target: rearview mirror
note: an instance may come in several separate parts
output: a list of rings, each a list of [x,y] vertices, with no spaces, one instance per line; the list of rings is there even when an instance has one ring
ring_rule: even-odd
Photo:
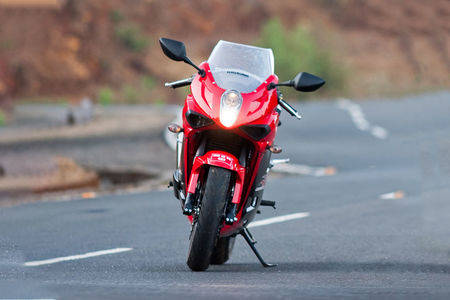
[[[184,43],[182,42],[166,38],[161,38],[160,37],[159,42],[163,51],[166,56],[173,60],[178,61],[186,61],[187,56],[186,55],[186,49]]]
[[[187,57],[185,44],[182,42],[166,38],[160,38],[159,41],[161,47],[165,55],[171,59],[177,61],[182,61],[194,67],[202,77],[206,77],[206,73],[205,70],[201,69],[196,65]]]
[[[325,84],[325,81],[321,78],[319,77],[306,72],[300,72],[292,81],[293,87],[298,91],[306,92],[310,92],[314,91],[318,89]]]

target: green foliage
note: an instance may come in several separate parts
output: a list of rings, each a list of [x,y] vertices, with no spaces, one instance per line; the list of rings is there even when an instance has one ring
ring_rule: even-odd
[[[1,41],[0,42],[0,50],[10,50],[14,48],[14,42],[11,40],[3,40]]]
[[[6,117],[3,111],[1,109],[0,112],[0,126],[4,126],[6,122]]]
[[[105,87],[106,88],[101,88],[98,92],[97,99],[100,104],[104,106],[110,105],[113,102],[114,98],[114,93],[112,89]]]
[[[126,84],[122,89],[122,92],[123,100],[128,103],[137,103],[141,97],[140,93],[139,92],[134,86]]]
[[[141,78],[141,84],[144,90],[145,89],[150,90],[154,88],[156,83],[155,82],[154,78],[150,76],[146,75]]]
[[[63,97],[59,98],[57,98],[55,102],[56,102],[63,106],[69,106],[69,102],[67,98]]]
[[[121,11],[117,10],[113,10],[111,11],[110,12],[110,16],[109,14],[110,20],[114,23],[118,23],[124,20],[125,18]]]
[[[117,25],[115,29],[115,34],[118,40],[128,49],[134,52],[141,52],[146,49],[149,43],[149,40],[145,34],[143,33],[138,25],[133,23],[123,23]]]
[[[331,51],[318,45],[317,41],[312,34],[301,26],[296,27],[292,30],[286,30],[278,19],[269,20],[263,27],[259,44],[263,47],[270,48],[274,51],[275,65],[275,72],[279,77],[280,81],[290,80],[299,72],[304,71],[321,77],[326,80],[326,84],[321,92],[331,94],[340,90],[345,87],[345,73],[343,67],[335,62],[333,59]],[[287,96],[297,98],[306,96],[304,94],[300,95],[299,93],[293,90],[283,89],[283,93]]]
[[[157,98],[152,102],[157,106],[162,106],[166,103],[164,99],[162,98]]]
[[[109,87],[104,87],[98,90],[97,97],[97,102],[105,106],[118,102],[132,104],[145,102],[149,100],[153,102],[157,102],[164,101],[161,97],[154,93],[155,89],[156,82],[154,78],[148,75],[145,75],[135,81],[127,82],[122,85],[116,89],[113,89]],[[153,100],[156,95],[157,100]]]

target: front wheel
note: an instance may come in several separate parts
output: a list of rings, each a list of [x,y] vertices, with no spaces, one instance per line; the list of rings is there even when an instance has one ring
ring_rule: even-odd
[[[235,237],[228,236],[230,237],[225,237],[219,238],[213,252],[210,260],[210,264],[219,265],[224,264],[229,258],[231,256],[232,250],[234,246],[235,241]]]
[[[206,181],[204,194],[201,200],[199,215],[194,222],[190,238],[190,243],[188,255],[187,264],[192,271],[203,271],[207,269],[210,263],[211,257],[213,253],[225,211],[228,195],[229,185],[232,171],[210,165]]]

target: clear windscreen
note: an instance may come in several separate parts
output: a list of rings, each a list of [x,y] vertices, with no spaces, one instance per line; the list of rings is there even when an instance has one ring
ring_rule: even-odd
[[[262,48],[229,42],[220,40],[214,48],[208,60],[209,65],[213,76],[217,84],[224,89],[233,89],[243,93],[252,92],[265,81],[268,77],[274,73],[274,61],[273,54],[271,49]]]

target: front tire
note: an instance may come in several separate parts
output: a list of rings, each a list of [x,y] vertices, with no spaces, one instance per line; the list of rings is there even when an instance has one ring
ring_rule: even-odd
[[[235,237],[234,237],[228,236],[230,237],[225,237],[219,238],[213,252],[210,260],[210,264],[216,265],[220,265],[225,263],[229,258],[231,256],[232,250],[234,246],[235,241]]]
[[[227,201],[229,185],[232,171],[210,165],[205,185],[205,192],[201,201],[199,214],[197,218],[194,222],[190,238],[190,243],[188,255],[187,264],[192,271],[203,271],[208,268],[219,233],[221,223],[222,223]]]

